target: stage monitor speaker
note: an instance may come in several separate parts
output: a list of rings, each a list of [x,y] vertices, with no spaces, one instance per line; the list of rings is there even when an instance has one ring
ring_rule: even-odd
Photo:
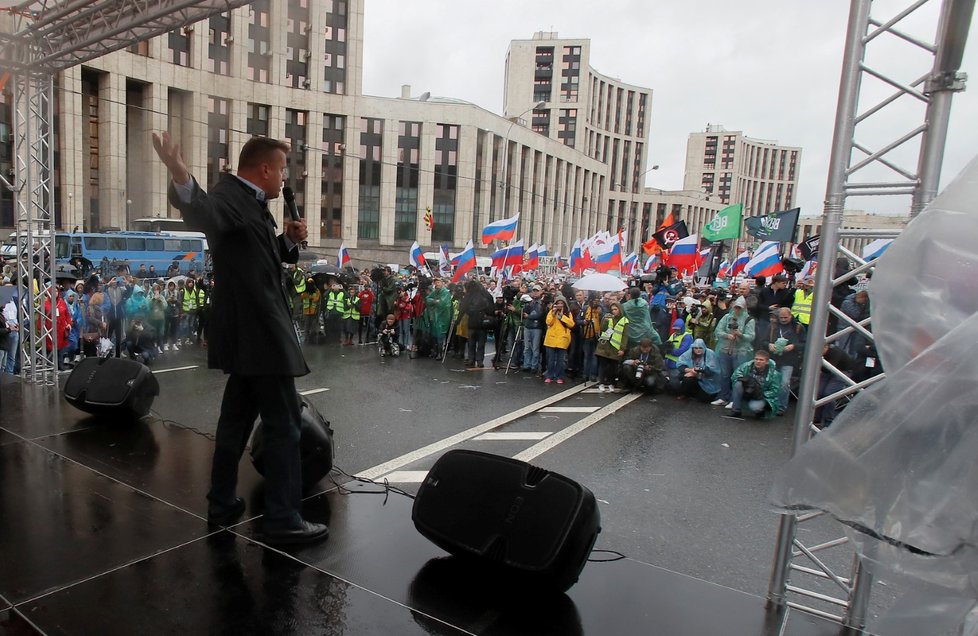
[[[588,489],[568,478],[511,458],[468,450],[453,450],[444,454],[432,467],[417,493],[412,512],[412,519],[418,531],[441,548],[458,557],[474,557],[520,589],[546,589],[564,591],[577,581],[600,531],[600,516],[594,496]]]
[[[321,415],[313,404],[304,396],[296,394],[300,404],[301,428],[300,449],[303,489],[307,490],[314,486],[329,473],[333,465],[334,450],[333,431],[329,422]],[[264,474],[264,444],[263,423],[259,422],[253,435],[251,454],[253,465],[260,474]]]
[[[80,361],[69,376],[64,387],[64,395],[67,401],[78,409],[102,417],[117,419],[133,419],[144,416],[149,412],[154,399],[159,393],[159,383],[148,367],[131,359],[88,357]]]

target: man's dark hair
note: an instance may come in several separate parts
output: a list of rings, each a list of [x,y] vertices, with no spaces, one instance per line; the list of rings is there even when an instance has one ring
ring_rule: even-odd
[[[238,170],[255,168],[264,163],[271,162],[276,150],[280,150],[287,154],[291,151],[291,146],[285,142],[265,137],[252,137],[244,145],[239,155],[238,162]]]
[[[632,299],[636,299],[640,297],[641,295],[641,291],[640,289],[636,287],[632,287],[629,291],[629,298]]]

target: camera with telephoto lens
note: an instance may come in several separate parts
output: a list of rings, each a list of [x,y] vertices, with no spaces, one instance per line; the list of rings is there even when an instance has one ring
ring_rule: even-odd
[[[641,381],[643,377],[645,372],[645,368],[643,364],[639,363],[637,365],[636,363],[635,378],[636,381]]]
[[[702,313],[702,305],[695,304],[690,306],[689,314],[691,318],[698,319]]]
[[[737,319],[732,317],[728,323],[728,330],[732,332],[733,331],[739,331],[739,323]]]

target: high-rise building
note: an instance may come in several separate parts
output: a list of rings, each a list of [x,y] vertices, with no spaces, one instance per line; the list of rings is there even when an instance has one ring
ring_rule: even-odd
[[[642,177],[653,168],[647,166],[647,147],[652,101],[652,89],[628,84],[599,72],[590,66],[590,39],[561,39],[555,32],[536,32],[531,40],[513,40],[507,52],[504,92],[504,116],[514,119],[528,117],[533,130],[604,163],[607,167],[605,215],[608,230],[627,228],[632,248],[641,242],[640,229],[656,222],[649,217],[654,211],[644,192]]]
[[[776,142],[749,138],[740,131],[728,131],[718,125],[708,125],[705,131],[690,133],[687,145],[684,188],[715,196],[724,204],[743,203],[745,216],[762,215],[795,207],[797,183],[800,168],[801,148],[780,145]]]

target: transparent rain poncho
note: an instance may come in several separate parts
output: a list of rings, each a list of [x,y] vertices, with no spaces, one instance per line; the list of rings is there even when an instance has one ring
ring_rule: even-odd
[[[978,599],[978,157],[904,230],[878,261],[870,286],[873,332],[886,379],[859,394],[831,425],[811,440],[779,471],[772,491],[772,500],[783,509],[823,509],[844,524],[859,553],[875,568],[886,567],[963,598]],[[917,607],[917,611],[947,614],[947,607]],[[963,633],[976,633],[970,620]]]

